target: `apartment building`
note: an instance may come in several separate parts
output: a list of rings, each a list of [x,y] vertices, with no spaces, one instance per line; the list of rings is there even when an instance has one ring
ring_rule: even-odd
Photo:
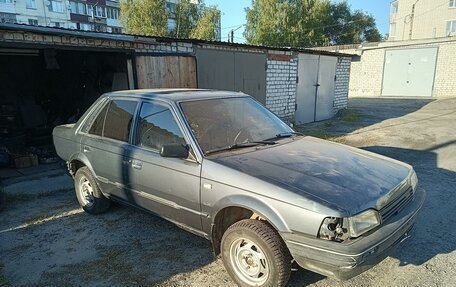
[[[122,25],[119,19],[120,13],[120,7],[119,0],[0,0],[0,23],[15,23],[44,26],[59,27],[78,30],[117,33],[122,33]],[[168,29],[173,30],[176,25],[174,10],[178,0],[168,0],[166,4],[169,12]],[[220,18],[219,20],[216,39],[220,40],[221,35],[220,30]],[[191,3],[197,4],[199,0],[190,0]]]
[[[456,35],[456,0],[392,0],[390,6],[390,27],[388,40],[393,41],[434,38],[452,36]]]

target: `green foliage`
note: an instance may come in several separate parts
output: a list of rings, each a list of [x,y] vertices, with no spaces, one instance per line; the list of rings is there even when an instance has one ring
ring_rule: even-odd
[[[217,27],[219,26],[220,18],[220,11],[214,7],[208,7],[203,10],[202,14],[197,23],[195,27],[190,34],[190,38],[209,40],[215,40],[217,37]]]
[[[209,40],[215,40],[217,35],[217,30],[220,19],[220,13],[215,6],[205,6],[201,0],[197,5],[192,3],[188,0],[180,0],[176,5],[174,10],[175,12],[175,16],[176,26],[174,30],[170,32],[170,36],[178,38],[193,38]]]
[[[367,42],[375,42],[383,40],[376,26],[375,21],[372,15],[365,14],[363,11],[359,10],[352,12],[348,3],[344,1],[344,2],[335,3],[331,5],[329,10],[326,31],[330,44],[347,44]]]
[[[288,46],[293,47],[301,47],[318,46],[328,44],[343,44],[360,43],[366,41],[380,41],[381,37],[375,25],[375,20],[371,15],[367,15],[358,10],[354,12],[350,11],[350,6],[345,2],[333,3],[328,0],[252,0],[252,4],[251,8],[246,8],[247,22],[244,33],[247,43],[261,45],[284,47]]]
[[[202,1],[196,4],[190,3],[190,0],[181,0],[175,5],[173,14],[171,16],[166,6],[166,1],[160,0],[121,0],[120,6],[121,10],[121,20],[127,33],[151,36],[169,36],[179,38],[194,38],[210,40],[215,40],[217,36],[217,30],[220,20],[220,13],[215,6],[210,6],[206,7]],[[175,20],[175,27],[172,31],[168,31],[168,17]]]
[[[167,36],[167,26],[168,12],[165,1],[159,0],[121,0],[120,4],[121,16],[121,20],[126,31],[128,33],[140,35]]]

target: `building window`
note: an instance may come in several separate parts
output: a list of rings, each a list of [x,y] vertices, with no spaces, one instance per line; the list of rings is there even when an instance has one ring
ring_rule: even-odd
[[[106,7],[108,8],[106,8],[107,18],[112,19],[113,19],[117,20],[119,16],[119,9],[115,8]]]
[[[8,4],[13,3],[13,0],[0,0],[0,4]]]
[[[456,20],[449,20],[451,21],[447,21],[446,30],[446,35],[448,36],[452,36],[456,35]]]
[[[397,14],[398,10],[398,1],[393,1],[392,3],[391,1],[390,8],[390,15],[394,15]]]
[[[49,7],[49,11],[54,12],[62,13],[63,11],[63,3],[59,1],[57,1],[51,0],[50,3]]]
[[[175,19],[172,19],[168,18],[167,23],[168,31],[172,31],[175,30],[176,26],[176,22]]]
[[[389,37],[395,37],[396,35],[396,27],[397,27],[396,23],[390,23]]]
[[[101,17],[106,18],[106,7],[96,6],[91,5],[87,5],[87,15],[97,17]]]
[[[171,17],[174,17],[175,15],[174,16],[175,12],[175,3],[168,2],[167,3],[166,2],[167,8]]]
[[[28,23],[29,25],[33,25],[37,26],[38,24],[38,20],[34,19],[28,19]]]
[[[63,23],[58,22],[54,22],[52,23],[54,27],[63,27]]]
[[[36,9],[36,1],[34,0],[26,0],[26,8],[31,9]]]
[[[454,8],[456,8],[456,0],[450,0],[449,7]]]
[[[86,15],[86,6],[85,4],[80,2],[70,1],[70,12],[75,14]]]

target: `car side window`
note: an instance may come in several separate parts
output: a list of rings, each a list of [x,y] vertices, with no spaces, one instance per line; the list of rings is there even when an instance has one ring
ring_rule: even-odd
[[[125,142],[128,142],[130,133],[133,116],[135,112],[137,103],[136,101],[122,100],[112,100],[109,106],[104,123],[103,133],[103,137],[105,137]]]
[[[109,106],[109,102],[105,104],[101,111],[98,114],[94,120],[92,116],[89,120],[88,120],[84,126],[81,131],[84,132],[94,135],[102,136],[105,117]]]
[[[160,150],[163,145],[175,143],[185,144],[184,138],[169,108],[162,105],[149,103],[142,103],[138,124],[137,137],[137,145],[149,148],[156,150]]]

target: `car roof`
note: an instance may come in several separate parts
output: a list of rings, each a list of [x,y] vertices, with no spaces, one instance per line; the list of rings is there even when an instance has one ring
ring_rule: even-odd
[[[104,94],[104,96],[115,97],[129,97],[151,99],[160,99],[172,102],[179,102],[193,100],[197,100],[217,98],[238,97],[247,95],[241,92],[226,91],[205,89],[139,89],[137,90],[128,90],[112,92]]]

